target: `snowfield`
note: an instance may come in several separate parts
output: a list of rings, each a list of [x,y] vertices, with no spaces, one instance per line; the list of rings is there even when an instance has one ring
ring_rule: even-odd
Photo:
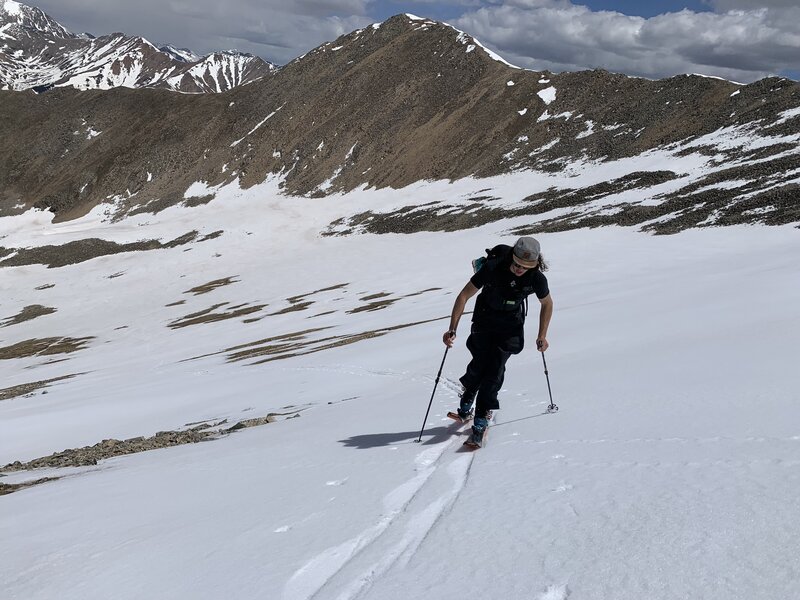
[[[541,358],[531,345],[511,360],[487,447],[472,454],[461,449],[466,434],[444,417],[457,403],[458,380],[467,361],[468,314],[462,319],[455,348],[448,353],[421,444],[415,443],[443,356],[441,337],[455,296],[471,275],[470,261],[495,243],[514,241],[507,231],[528,223],[521,217],[455,233],[320,236],[329,223],[342,216],[428,202],[432,197],[503,193],[523,180],[511,176],[491,180],[420,184],[404,190],[362,191],[315,200],[279,196],[275,180],[245,191],[225,186],[208,205],[107,222],[101,208],[79,220],[53,225],[42,211],[0,219],[0,245],[11,248],[56,245],[92,237],[123,243],[147,239],[172,240],[192,230],[209,239],[171,248],[114,254],[59,268],[36,265],[2,268],[1,350],[27,340],[57,337],[88,338],[83,349],[67,354],[0,357],[4,388],[73,375],[31,393],[0,401],[0,465],[101,442],[188,428],[191,424],[277,415],[275,422],[203,442],[112,458],[91,466],[5,473],[0,483],[18,483],[53,476],[62,478],[0,496],[0,598],[9,599],[155,598],[325,600],[461,599],[467,597],[537,600],[787,599],[796,597],[800,575],[800,415],[797,342],[800,338],[800,233],[793,227],[712,228],[654,237],[618,227],[537,236],[551,268],[548,276],[555,304],[547,361],[558,413],[551,415]],[[33,304],[56,311],[12,325],[7,320]],[[539,304],[532,300],[527,332],[534,339]]]

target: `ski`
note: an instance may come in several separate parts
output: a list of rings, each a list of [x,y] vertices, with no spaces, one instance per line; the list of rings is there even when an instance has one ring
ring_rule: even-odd
[[[447,417],[461,424],[467,423],[471,421],[474,415],[471,413],[465,418],[461,417],[458,413],[450,410],[447,414]]]

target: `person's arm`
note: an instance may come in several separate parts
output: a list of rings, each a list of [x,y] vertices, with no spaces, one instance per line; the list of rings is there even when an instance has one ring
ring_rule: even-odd
[[[451,314],[450,322],[448,331],[443,334],[443,341],[448,348],[452,347],[456,336],[456,332],[460,319],[464,312],[467,301],[480,290],[470,281],[464,287],[458,295],[455,301]]]
[[[549,294],[544,298],[539,299],[541,304],[539,318],[539,329],[536,342],[537,344],[537,349],[541,352],[546,351],[549,346],[547,339],[547,333],[553,312],[553,303],[552,296]]]

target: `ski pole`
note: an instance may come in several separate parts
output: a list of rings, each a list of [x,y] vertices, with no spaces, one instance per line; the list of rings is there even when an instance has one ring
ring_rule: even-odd
[[[539,348],[541,353],[544,367],[544,372],[546,377],[549,397],[550,399],[550,404],[547,409],[547,412],[551,413],[556,412],[559,410],[558,406],[553,403],[551,388],[549,379],[549,375],[544,354],[544,351],[541,351],[541,342],[537,342],[537,348]]]
[[[443,359],[435,380],[433,391],[431,396],[420,433],[419,437],[416,441],[417,443],[421,442],[421,438],[424,430],[432,403],[436,388],[438,384],[443,368],[449,347],[446,347]]]

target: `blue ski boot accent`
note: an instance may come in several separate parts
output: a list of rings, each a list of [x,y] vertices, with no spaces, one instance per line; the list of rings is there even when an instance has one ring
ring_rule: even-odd
[[[484,417],[476,417],[474,420],[473,429],[482,432],[488,427],[491,416],[491,412]]]
[[[468,439],[464,442],[464,446],[474,449],[482,448],[484,446],[486,435],[486,428],[480,429],[473,425],[471,433]]]
[[[492,411],[488,411],[484,417],[475,417],[469,438],[465,441],[464,445],[472,449],[476,449],[484,447],[487,437],[487,430],[491,421],[493,416]]]
[[[463,389],[460,398],[460,403],[458,413],[463,416],[463,415],[472,414],[472,409],[476,394],[474,391],[468,391],[465,389]]]

